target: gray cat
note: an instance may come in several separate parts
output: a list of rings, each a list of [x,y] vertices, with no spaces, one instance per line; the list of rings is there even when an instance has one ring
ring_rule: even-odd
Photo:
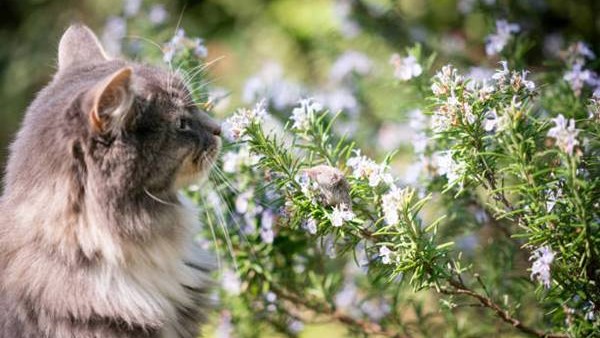
[[[0,337],[5,338],[111,338],[124,337],[189,338],[197,336],[199,324],[205,318],[208,304],[207,293],[212,259],[192,246],[192,237],[198,227],[196,211],[177,190],[204,176],[209,171],[220,148],[220,127],[192,103],[184,83],[172,72],[149,66],[107,57],[94,34],[86,26],[74,25],[67,30],[60,41],[57,72],[49,85],[41,91],[28,109],[20,131],[11,147],[5,179],[5,189],[0,201]]]

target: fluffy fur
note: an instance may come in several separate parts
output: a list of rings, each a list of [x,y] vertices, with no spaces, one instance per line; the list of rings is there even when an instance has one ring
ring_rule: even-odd
[[[196,211],[177,191],[186,184],[198,179],[209,170],[220,147],[219,126],[190,102],[189,92],[176,75],[161,69],[118,59],[108,59],[94,34],[86,26],[76,25],[66,31],[59,45],[59,69],[50,84],[39,93],[27,111],[21,128],[11,148],[0,205],[0,337],[7,338],[112,338],[123,337],[189,338],[197,336],[199,324],[205,317],[208,303],[206,297],[212,260],[192,244],[193,233],[198,230]]]

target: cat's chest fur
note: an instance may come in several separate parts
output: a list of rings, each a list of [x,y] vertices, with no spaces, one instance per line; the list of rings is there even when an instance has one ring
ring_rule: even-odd
[[[41,192],[26,204],[13,206],[9,214],[13,216],[3,220],[3,239],[2,286],[5,305],[12,311],[12,323],[0,321],[0,337],[37,337],[43,334],[49,337],[148,337],[165,338],[194,337],[201,314],[200,309],[207,307],[206,290],[209,284],[207,272],[211,269],[209,257],[194,248],[191,235],[197,230],[196,209],[183,197],[179,195],[180,203],[162,218],[156,217],[148,225],[162,230],[159,235],[126,243],[109,232],[101,211],[87,206],[80,217],[72,217],[67,214],[54,214],[51,210],[62,210],[60,200],[61,192],[54,190],[51,197]],[[78,250],[98,255],[89,260],[79,256]],[[21,331],[18,335],[12,329]]]

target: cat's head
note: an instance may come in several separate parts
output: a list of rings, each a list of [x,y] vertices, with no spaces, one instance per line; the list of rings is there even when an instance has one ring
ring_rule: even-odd
[[[189,90],[177,74],[167,69],[120,59],[112,59],[107,56],[93,32],[83,25],[73,25],[65,32],[59,44],[58,71],[50,85],[43,90],[29,108],[22,129],[13,145],[10,163],[7,172],[7,188],[17,181],[46,181],[70,171],[85,189],[106,189],[108,194],[149,192],[156,196],[166,192],[173,192],[203,178],[210,169],[220,149],[220,126],[192,101]]]

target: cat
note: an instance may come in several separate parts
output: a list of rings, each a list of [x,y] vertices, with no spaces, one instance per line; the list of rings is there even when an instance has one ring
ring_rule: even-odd
[[[58,69],[52,80],[36,97],[27,110],[20,130],[11,146],[4,182],[4,192],[0,200],[0,338],[144,338],[195,338],[210,308],[210,273],[214,259],[194,245],[192,239],[199,226],[195,208],[178,190],[207,175],[221,148],[220,126],[194,104],[184,83],[174,72],[143,64],[108,57],[93,32],[84,25],[77,24],[68,28],[60,40],[58,54]]]

